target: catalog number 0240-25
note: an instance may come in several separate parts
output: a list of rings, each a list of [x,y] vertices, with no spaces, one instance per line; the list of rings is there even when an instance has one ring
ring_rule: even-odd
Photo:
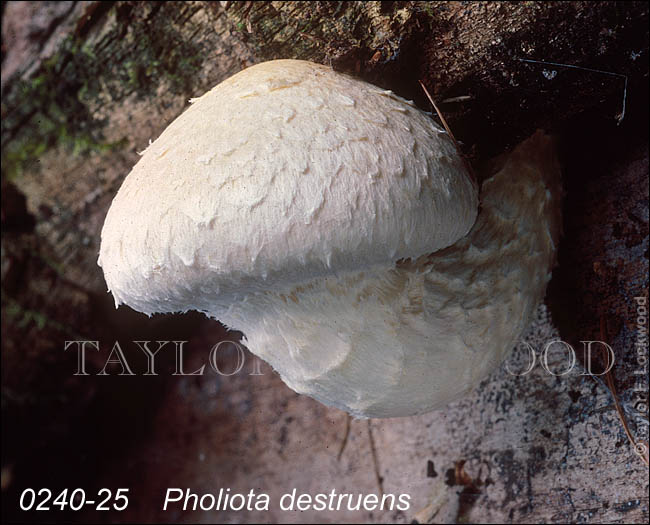
[[[106,488],[100,489],[95,497],[88,498],[84,489],[78,488],[72,490],[64,489],[55,496],[50,489],[42,488],[37,491],[31,488],[27,488],[22,491],[19,503],[22,511],[33,511],[67,510],[77,511],[87,506],[93,506],[96,511],[107,511],[111,510],[122,511],[128,506],[128,488],[118,488],[114,492]]]

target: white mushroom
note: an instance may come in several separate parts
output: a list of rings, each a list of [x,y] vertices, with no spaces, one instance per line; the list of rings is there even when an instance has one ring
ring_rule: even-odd
[[[144,313],[198,310],[244,333],[249,349],[270,363],[292,389],[362,417],[408,416],[437,408],[471,388],[499,364],[527,324],[549,278],[559,226],[557,192],[552,181],[559,171],[545,136],[539,134],[512,153],[497,175],[482,184],[482,210],[477,220],[477,190],[449,136],[433,123],[429,116],[396,95],[320,65],[298,60],[278,60],[255,65],[229,78],[198,99],[151,144],[125,180],[111,206],[103,228],[99,262],[117,305],[124,303]]]

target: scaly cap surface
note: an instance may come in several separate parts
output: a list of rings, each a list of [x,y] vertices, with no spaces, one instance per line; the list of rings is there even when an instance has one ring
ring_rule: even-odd
[[[111,206],[103,228],[99,262],[117,305],[123,303],[148,314],[196,309],[217,317],[251,293],[268,289],[279,290],[331,274],[342,275],[368,268],[391,267],[396,260],[426,254],[450,245],[469,231],[477,214],[477,191],[450,139],[429,116],[395,94],[317,64],[295,60],[278,60],[255,65],[229,78],[199,98],[151,144],[125,180]]]

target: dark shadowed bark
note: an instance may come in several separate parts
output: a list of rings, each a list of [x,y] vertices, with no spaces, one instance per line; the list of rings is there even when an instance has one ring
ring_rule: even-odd
[[[297,58],[324,63],[389,89],[431,110],[418,82],[426,84],[476,169],[541,127],[559,135],[566,188],[564,237],[546,301],[560,336],[571,343],[600,338],[602,318],[618,360],[614,375],[622,400],[631,408],[637,400],[637,298],[648,296],[648,4],[642,2],[79,2],[10,2],[2,4],[2,272],[3,492],[6,470],[10,495],[37,479],[42,486],[121,481],[117,471],[133,457],[145,457],[143,442],[155,439],[152,429],[166,428],[160,414],[174,418],[189,431],[159,438],[168,449],[199,446],[188,428],[195,425],[222,445],[221,459],[242,453],[238,439],[282,466],[294,433],[316,448],[322,433],[329,449],[337,450],[339,435],[330,428],[344,419],[285,390],[266,399],[241,378],[223,389],[236,400],[246,390],[247,400],[290,416],[249,414],[240,404],[210,415],[199,410],[186,414],[171,394],[176,384],[161,376],[143,393],[137,384],[90,381],[72,375],[77,356],[63,350],[67,339],[106,340],[104,352],[89,354],[89,367],[100,370],[115,339],[187,339],[196,344],[225,337],[222,327],[197,315],[146,319],[125,308],[115,311],[96,261],[102,223],[113,196],[142,151],[194,98],[246,66],[273,58]],[[647,475],[628,446],[609,397],[599,383],[559,384],[547,390],[505,381],[499,388],[482,384],[476,397],[484,427],[450,431],[449,440],[435,443],[458,452],[432,451],[439,471],[464,458],[490,465],[490,482],[483,478],[479,496],[460,508],[470,521],[569,521],[648,520]],[[489,450],[478,445],[505,417],[519,427],[515,446],[505,438]],[[88,443],[115,440],[137,427],[121,453],[102,455]],[[209,397],[207,383],[186,383],[181,397],[203,407]],[[130,519],[160,519],[158,501],[131,511]],[[597,421],[609,449],[601,450],[589,430],[569,431]],[[379,428],[378,448],[396,446],[389,426]],[[448,422],[463,425],[462,405],[449,410]],[[428,464],[413,452],[413,477]],[[162,476],[175,476],[184,469],[167,462]],[[633,428],[647,438],[647,414]],[[549,424],[527,433],[547,410]],[[277,447],[273,448],[258,434],[263,424]],[[621,496],[607,496],[606,484],[615,485]],[[528,394],[528,406],[515,406],[522,392]],[[47,457],[46,477],[35,477]],[[279,381],[269,374],[268,383],[279,392]],[[414,513],[376,519],[412,519]],[[362,475],[350,465],[346,476]],[[645,482],[645,500],[636,488]],[[306,419],[309,409],[322,419]],[[83,474],[74,479],[70,464]]]

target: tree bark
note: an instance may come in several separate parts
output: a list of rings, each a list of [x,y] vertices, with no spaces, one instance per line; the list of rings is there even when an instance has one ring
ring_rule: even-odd
[[[623,401],[633,403],[636,371],[634,297],[648,295],[647,123],[648,119],[648,4],[644,2],[9,2],[2,5],[2,283],[3,381],[3,413],[37,449],[63,440],[56,424],[18,423],[26,409],[37,421],[55,410],[71,429],[77,417],[111,396],[112,391],[76,378],[62,385],[57,379],[75,367],[75,356],[62,352],[62,341],[76,338],[113,340],[194,334],[206,323],[197,315],[176,322],[167,317],[145,321],[131,311],[114,310],[97,263],[101,228],[110,202],[141,152],[196,97],[246,66],[273,58],[298,58],[323,63],[392,90],[430,111],[418,81],[425,83],[468,156],[477,167],[542,127],[561,135],[567,192],[565,237],[547,302],[564,338],[573,342],[598,337],[602,317],[621,356],[615,376]],[[592,520],[647,520],[647,499],[627,510],[599,493],[590,504],[589,493],[603,488],[581,468],[594,458],[566,433],[561,444],[550,443],[547,463],[536,445],[513,459],[508,443],[483,446],[477,428],[460,437],[454,428],[434,442],[500,470],[499,493],[490,493],[484,485],[480,505],[470,505],[472,519],[578,520],[584,518],[571,500],[562,499],[548,485],[573,462],[576,477],[583,507],[594,504]],[[588,417],[566,400],[588,395],[590,386],[557,386],[548,394],[503,379],[502,388],[480,387],[477,404],[487,408],[486,428],[498,429],[503,416],[530,426],[549,403],[568,426],[585,424]],[[632,454],[618,445],[599,458],[602,473],[632,502],[639,484],[622,485]],[[14,432],[6,462],[38,470]],[[503,395],[511,400],[523,392],[534,398],[528,411],[503,413]],[[603,422],[609,444],[625,442],[616,417]],[[397,447],[395,427],[382,422],[378,443]],[[255,424],[229,422],[228,439],[238,432],[255,434]],[[268,428],[306,430],[298,415],[292,425],[264,420]],[[463,405],[449,410],[449,421],[462,425]],[[428,433],[417,422],[405,426],[424,441]],[[521,429],[514,434],[519,440],[536,439]],[[460,456],[435,459],[451,467]],[[92,354],[90,364],[101,368],[103,361]],[[593,439],[585,429],[575,440]],[[283,393],[282,403],[292,403],[291,393]],[[304,411],[312,406],[305,400],[296,402]],[[408,461],[425,462],[415,451]],[[257,394],[251,393],[254,402],[268,403]],[[159,383],[155,392],[164,392],[168,383]],[[131,514],[147,521],[152,514]],[[547,485],[533,487],[536,478]],[[268,452],[260,441],[259,454]]]

